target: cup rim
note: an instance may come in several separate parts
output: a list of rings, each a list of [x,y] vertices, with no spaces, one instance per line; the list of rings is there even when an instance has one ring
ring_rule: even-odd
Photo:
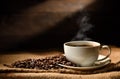
[[[78,43],[83,42],[81,43],[85,42],[83,43],[88,43],[88,42],[92,44],[90,45],[95,44],[91,47],[84,47],[80,46],[82,47],[78,46],[77,47],[82,48],[88,48],[97,47],[101,45],[99,42],[93,41],[86,41],[82,40],[84,41],[72,41],[66,42],[65,41],[64,46],[72,47],[76,47],[77,46],[74,46],[66,45],[70,43],[70,44],[74,43]]]

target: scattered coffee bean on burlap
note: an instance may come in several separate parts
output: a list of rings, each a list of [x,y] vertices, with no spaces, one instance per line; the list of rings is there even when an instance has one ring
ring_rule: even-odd
[[[66,56],[60,55],[56,55],[54,56],[49,56],[44,58],[36,59],[30,59],[20,60],[15,62],[8,66],[9,65],[4,64],[4,66],[6,66],[14,68],[20,68],[35,69],[46,69],[44,70],[53,69],[57,69],[64,68],[60,66],[57,64],[61,64],[69,66],[77,66],[77,65],[69,61],[64,57]]]

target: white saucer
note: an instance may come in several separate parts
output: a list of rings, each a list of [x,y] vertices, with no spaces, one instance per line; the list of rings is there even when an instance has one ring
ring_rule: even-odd
[[[101,61],[99,61],[95,62],[93,66],[87,67],[79,67],[69,66],[61,64],[57,64],[59,65],[66,68],[80,70],[91,70],[100,68],[105,66],[111,63],[111,59],[109,58],[106,59]],[[101,59],[106,56],[102,55],[99,55],[98,59]]]

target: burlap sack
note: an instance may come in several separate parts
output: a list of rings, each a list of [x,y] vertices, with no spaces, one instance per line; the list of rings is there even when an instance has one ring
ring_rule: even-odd
[[[112,61],[112,62],[104,67],[103,67],[99,69],[93,70],[84,71],[76,70],[68,69],[64,69],[48,70],[41,70],[29,69],[13,68],[1,67],[0,70],[0,78],[3,79],[22,79],[20,78],[25,79],[47,79],[45,78],[50,79],[97,79],[95,78],[100,79],[119,79],[120,75],[120,58],[119,53],[120,49],[118,48],[114,48],[113,50],[112,48],[112,53],[110,57]],[[24,58],[31,57],[33,58],[38,56],[38,54],[34,54],[36,55],[32,54],[32,55],[27,54],[25,55],[24,53]],[[40,54],[41,55],[49,56],[50,53],[51,55],[50,51],[48,55],[48,53]],[[5,56],[8,57],[5,55],[0,57],[3,58],[1,57],[5,58]],[[56,55],[55,54],[55,52],[53,52],[52,50],[52,54]],[[23,56],[19,54],[18,56]],[[60,53],[61,52],[56,52],[56,53]],[[16,55],[12,54],[14,55],[13,57]],[[16,56],[17,58],[17,55]],[[9,61],[9,58],[8,59]]]

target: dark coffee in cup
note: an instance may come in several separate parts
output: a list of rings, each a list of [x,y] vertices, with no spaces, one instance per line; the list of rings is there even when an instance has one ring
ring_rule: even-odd
[[[84,45],[86,44],[81,45],[73,44],[67,44],[65,45],[76,47],[93,47],[93,45],[86,45],[88,44]]]

